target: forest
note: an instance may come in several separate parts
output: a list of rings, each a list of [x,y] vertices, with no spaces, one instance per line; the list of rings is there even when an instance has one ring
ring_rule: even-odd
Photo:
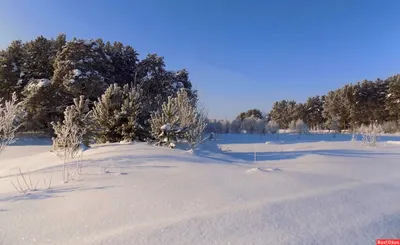
[[[166,69],[164,58],[154,54],[149,54],[140,60],[139,54],[133,47],[124,45],[120,42],[106,42],[101,39],[87,40],[74,38],[68,42],[65,34],[60,34],[54,39],[48,39],[42,36],[28,42],[14,41],[0,53],[0,96],[4,102],[13,101],[19,105],[20,113],[17,113],[17,118],[20,123],[19,132],[41,132],[47,135],[60,137],[63,131],[70,130],[74,127],[85,129],[80,132],[87,143],[91,140],[98,142],[117,142],[123,140],[143,140],[159,138],[160,127],[166,124],[184,128],[187,138],[190,138],[191,127],[197,123],[203,125],[203,114],[197,108],[197,91],[193,90],[188,73],[185,69],[174,71]]]

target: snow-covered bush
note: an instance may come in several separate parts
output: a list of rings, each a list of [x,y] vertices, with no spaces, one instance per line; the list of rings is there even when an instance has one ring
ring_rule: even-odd
[[[55,136],[53,139],[53,149],[56,151],[64,151],[64,147],[69,147],[66,137],[62,137],[64,127],[72,128],[72,126],[76,126],[80,130],[82,134],[82,142],[85,146],[89,146],[89,143],[91,135],[91,120],[90,122],[91,111],[89,111],[89,100],[83,96],[78,97],[73,100],[74,104],[66,108],[64,112],[64,122],[51,123],[53,127]]]
[[[371,124],[367,126],[365,125],[361,125],[361,126],[358,131],[359,131],[362,136],[362,139],[363,143],[369,146],[376,147],[379,138],[383,132],[382,126],[378,124]]]
[[[305,134],[309,133],[309,129],[306,123],[304,123],[304,121],[300,119],[299,118],[296,122],[295,126],[295,130],[298,135]]]
[[[0,104],[0,153],[10,144],[12,144],[15,140],[15,134],[21,124],[20,120],[18,120],[18,116],[20,113],[20,105],[17,101],[16,93],[13,93],[11,100],[7,101],[3,104]],[[1,99],[0,102],[1,103]]]
[[[398,130],[396,122],[392,121],[387,121],[389,122],[384,122],[382,125],[382,129],[384,133],[396,133]]]
[[[52,124],[56,137],[53,138],[53,147],[57,153],[63,155],[64,161],[62,175],[63,173],[63,180],[66,184],[72,177],[69,172],[71,161],[80,155],[80,160],[76,162],[76,168],[77,172],[72,175],[82,176],[82,170],[83,166],[81,165],[82,147],[85,137],[89,131],[88,124],[88,119],[91,113],[88,109],[88,100],[85,100],[83,96],[81,96],[79,102],[77,98],[74,101],[74,105],[67,107],[64,113],[64,118],[63,122],[52,123]]]
[[[136,90],[128,85],[121,87],[117,84],[112,84],[98,100],[98,101],[94,103],[93,114],[94,124],[98,127],[95,135],[96,141],[101,143],[110,142],[130,141],[134,140],[136,133],[139,128],[138,123],[138,117],[141,110],[140,95],[141,97],[141,90]]]

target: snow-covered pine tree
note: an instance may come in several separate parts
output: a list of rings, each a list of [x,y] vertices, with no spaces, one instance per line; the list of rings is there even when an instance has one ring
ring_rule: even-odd
[[[178,106],[179,127],[184,133],[184,138],[188,141],[189,145],[192,150],[202,141],[203,133],[207,125],[206,120],[206,115],[204,110],[200,108],[196,101],[189,97],[189,95],[185,89],[181,88],[179,92],[177,93],[176,102]]]
[[[97,125],[96,136],[96,141],[101,143],[110,142],[116,142],[119,140],[118,129],[119,112],[123,103],[123,91],[121,87],[117,84],[111,84],[107,89],[101,97],[94,103],[93,112],[94,123]]]
[[[103,94],[108,85],[113,83],[114,80],[112,76],[113,70],[110,59],[98,43],[92,40],[74,40],[67,43],[57,55],[54,66],[55,67],[54,76],[52,82],[56,84],[62,84],[68,92],[69,92],[75,97],[82,95],[93,101]]]
[[[53,45],[53,41],[49,40],[42,36],[40,36],[34,40],[24,44],[24,62],[21,74],[21,78],[24,82],[24,84],[28,84],[29,81],[33,79],[44,79],[51,80],[53,75],[54,67],[53,69],[54,56]]]
[[[139,89],[135,89],[127,84],[125,84],[123,88],[123,103],[121,107],[120,121],[121,127],[121,134],[122,140],[126,141],[130,141],[134,140],[137,135],[136,134],[139,128],[138,119],[141,112],[141,99],[142,91]]]
[[[61,87],[56,84],[51,84],[51,81],[47,79],[31,79],[24,89],[22,93],[24,97],[22,104],[26,114],[23,126],[24,130],[41,131],[52,133],[51,121],[60,121],[63,117],[63,112],[72,99],[71,95],[65,92],[62,87]]]
[[[140,97],[140,90],[136,90],[127,84],[122,88],[116,83],[109,86],[108,88],[98,101],[94,103],[93,112],[93,120],[98,129],[95,133],[95,137],[97,141],[102,143],[109,142],[130,141],[134,140],[138,126],[137,121],[141,110]]]
[[[176,126],[179,121],[178,112],[179,108],[176,102],[176,98],[170,96],[167,101],[163,103],[161,109],[151,115],[150,123],[152,131],[151,131],[154,138],[159,139],[160,143],[165,142],[168,144],[175,140],[173,136],[169,131],[170,131],[172,127]]]

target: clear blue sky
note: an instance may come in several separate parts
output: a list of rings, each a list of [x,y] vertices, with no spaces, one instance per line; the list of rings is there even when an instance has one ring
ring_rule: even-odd
[[[66,33],[68,38],[101,38],[111,41],[119,41],[132,46],[143,56],[149,53],[156,53],[165,58],[168,69],[188,68],[193,84],[200,92],[201,99],[208,110],[210,117],[233,119],[239,112],[252,108],[258,108],[265,112],[269,110],[274,101],[284,99],[303,101],[310,96],[324,94],[347,83],[368,79],[385,78],[400,72],[400,0],[267,0],[261,1],[243,0],[184,0],[102,1],[80,0],[57,1],[53,0],[0,0],[0,47],[4,48],[11,40],[20,39],[24,41],[32,39],[39,35],[54,37],[59,33]]]

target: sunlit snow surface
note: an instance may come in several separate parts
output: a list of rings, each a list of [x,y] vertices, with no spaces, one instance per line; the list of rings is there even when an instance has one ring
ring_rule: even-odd
[[[400,141],[400,137],[381,137],[377,148],[363,146],[361,142],[350,142],[351,135],[339,135],[335,138],[328,134],[298,136],[285,134],[278,136],[240,135],[216,135],[216,141],[207,141],[193,154],[179,146],[175,149],[155,147],[145,143],[96,145],[84,152],[85,174],[83,181],[72,181],[66,184],[61,183],[61,159],[50,152],[50,142],[42,140],[21,140],[0,154],[0,244],[169,244],[342,244],[374,244],[377,238],[400,238],[400,145],[392,143]],[[15,181],[18,168],[25,172],[30,169],[32,182],[39,181],[39,190],[28,195],[18,194],[10,182]],[[52,176],[52,189],[45,192],[43,180]],[[110,174],[102,172],[100,165],[111,162]]]

